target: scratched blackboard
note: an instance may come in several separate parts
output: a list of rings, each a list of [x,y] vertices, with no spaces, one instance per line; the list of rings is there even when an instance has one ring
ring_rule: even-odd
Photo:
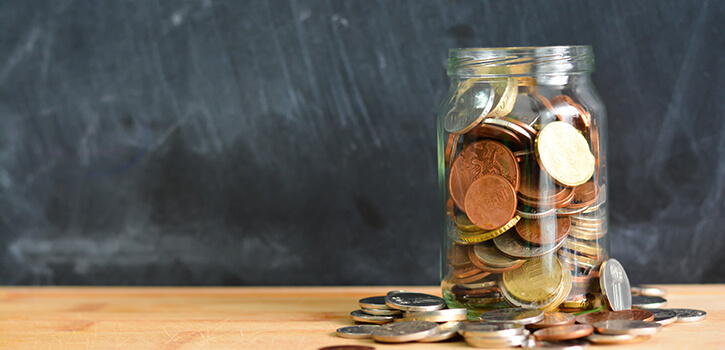
[[[620,259],[634,282],[725,282],[725,48],[725,1],[636,0],[632,1],[426,1],[229,1],[207,0],[153,1],[28,1],[0,2],[0,284],[161,285],[293,285],[438,284],[439,224],[434,113],[449,84],[445,69],[448,48],[577,44],[592,44],[597,59],[594,80],[609,113],[609,177],[612,255]]]

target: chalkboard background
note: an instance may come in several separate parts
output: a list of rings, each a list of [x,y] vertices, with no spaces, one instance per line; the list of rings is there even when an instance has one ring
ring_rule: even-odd
[[[5,1],[0,4],[0,284],[257,285],[438,284],[439,233],[435,143],[435,111],[448,86],[445,65],[448,48],[570,44],[593,44],[597,70],[593,77],[609,112],[609,172],[612,254],[623,262],[633,282],[725,282],[725,41],[725,2],[664,0],[634,1],[227,1]]]

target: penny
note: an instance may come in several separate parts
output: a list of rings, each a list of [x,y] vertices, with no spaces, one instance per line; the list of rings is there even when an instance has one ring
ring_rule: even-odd
[[[484,175],[471,184],[466,194],[465,201],[465,207],[471,221],[483,229],[490,230],[494,230],[505,225],[514,217],[516,209],[516,192],[514,188],[505,178],[495,175]]]
[[[553,178],[542,172],[536,167],[532,165],[523,164],[520,171],[521,177],[520,183],[517,195],[521,205],[537,208],[543,211],[564,207],[570,203],[574,197],[574,192],[572,187],[561,186],[555,183]]]
[[[450,195],[457,207],[467,213],[465,206],[465,198],[468,191],[473,182],[485,175],[497,175],[503,177],[513,186],[514,190],[518,189],[519,185],[519,169],[517,161],[510,149],[498,142],[490,140],[483,140],[471,144],[464,148],[462,152],[455,159],[451,168],[448,184]],[[488,228],[488,230],[496,228]]]
[[[632,303],[631,289],[627,275],[621,264],[615,259],[608,259],[601,264],[600,271],[600,287],[606,302],[610,309],[615,311],[631,309]]]
[[[478,84],[471,81],[461,83],[466,86],[459,87],[459,92],[455,98],[455,103],[453,108],[449,110],[444,119],[444,129],[448,132],[454,134],[462,134],[474,128],[491,110],[495,104],[494,101],[496,92],[493,87],[487,84]]]
[[[591,180],[587,182],[574,188],[574,197],[571,202],[567,206],[567,208],[580,209],[586,208],[595,203],[598,195],[599,190],[594,180]]]
[[[375,325],[355,325],[353,326],[349,326],[338,328],[336,331],[336,333],[339,337],[353,339],[367,339],[371,338],[371,332],[375,329],[381,326]]]
[[[581,338],[592,334],[594,330],[591,325],[577,324],[579,325],[567,325],[551,327],[538,330],[533,333],[534,337],[538,340],[551,341],[568,340]]]
[[[531,143],[527,140],[522,138],[516,133],[506,128],[496,125],[488,123],[482,123],[466,134],[466,138],[481,139],[491,139],[502,143],[510,149],[514,151],[520,151],[531,147]]]
[[[555,243],[557,243],[566,237],[571,227],[571,220],[567,217],[548,217],[550,218],[538,219],[525,219],[521,220],[516,224],[515,229],[519,236],[526,241],[538,245],[545,245]]]
[[[503,80],[492,83],[492,85],[495,91],[496,95],[494,102],[495,107],[486,115],[486,118],[493,118],[502,117],[508,115],[512,110],[516,101],[516,98],[518,94],[518,87],[517,80],[513,78],[506,78]]]
[[[465,278],[470,277],[479,274],[484,271],[482,271],[478,268],[475,266],[468,266],[466,267],[453,269],[452,274],[454,278]]]
[[[589,348],[589,343],[582,339],[573,339],[575,340],[558,341],[554,342],[542,341],[534,341],[527,345],[522,347],[529,349],[545,349],[568,350],[581,350]]]
[[[538,219],[558,214],[554,208],[546,209],[533,207],[529,207],[524,205],[519,205],[517,208],[517,215],[522,218],[531,219]]]
[[[504,309],[498,309],[484,313],[478,318],[482,321],[489,322],[511,322],[524,325],[535,323],[542,320],[545,314],[540,310],[535,309],[513,308],[506,308]]]
[[[607,321],[602,321],[592,324],[596,331],[602,334],[619,334],[642,335],[651,335],[661,331],[662,325],[652,322],[629,320],[611,320]]]
[[[452,166],[456,150],[458,146],[460,135],[456,134],[449,134],[447,144],[444,153],[444,158],[445,166],[449,168]]]
[[[628,334],[612,335],[597,334],[593,334],[585,338],[589,341],[596,344],[623,344],[640,342],[646,340],[650,338],[650,336],[637,336]]]
[[[665,297],[667,293],[665,289],[649,286],[632,285],[631,287],[632,295],[639,295],[652,296]]]
[[[362,307],[361,306],[361,311],[362,311],[367,314],[377,316],[395,316],[402,315],[403,312],[401,310],[387,309],[370,309]]]
[[[448,264],[455,268],[467,267],[471,265],[471,262],[468,256],[468,246],[456,244],[454,243],[451,248],[448,252],[447,260]]]
[[[366,313],[361,310],[354,310],[350,315],[352,320],[359,322],[367,323],[380,324],[385,324],[393,322],[396,317],[392,316],[381,316],[371,315]]]
[[[707,314],[705,311],[692,309],[669,309],[673,311],[677,314],[677,322],[685,322],[685,323],[702,321],[706,318]]]
[[[514,227],[516,223],[520,220],[520,217],[514,216],[510,221],[503,226],[495,230],[490,231],[486,232],[482,231],[471,233],[457,232],[459,237],[463,242],[471,244],[472,243],[478,243],[490,240],[500,235]]]
[[[317,349],[319,350],[375,350],[375,348],[374,347],[358,345],[335,345],[333,346],[328,346],[320,348]]]
[[[399,292],[401,293],[390,294],[385,297],[386,305],[391,308],[406,311],[432,311],[441,309],[445,307],[445,301],[440,297],[427,294],[411,292]]]
[[[668,309],[659,309],[656,308],[652,309],[642,309],[638,311],[647,311],[652,313],[654,317],[652,321],[660,324],[664,326],[673,323],[677,321],[677,314],[675,311]]]
[[[567,313],[559,312],[545,312],[543,319],[538,322],[528,325],[529,328],[537,329],[544,328],[559,326],[574,324],[576,316]]]
[[[480,243],[475,245],[471,251],[475,255],[472,260],[477,259],[488,267],[503,269],[514,268],[520,266],[524,263],[524,260],[512,258],[503,254],[496,248],[491,241]]]
[[[500,251],[507,255],[518,258],[531,258],[540,257],[550,253],[558,249],[563,244],[564,240],[562,240],[555,244],[543,245],[538,246],[529,244],[518,236],[520,235],[510,231],[493,239],[493,242]]]
[[[361,308],[374,309],[391,309],[385,303],[385,296],[374,296],[372,297],[367,297],[359,300],[359,305]]]
[[[622,310],[620,311],[601,311],[583,314],[576,317],[576,322],[582,324],[591,324],[602,321],[613,320],[635,320],[651,322],[654,318],[654,313],[644,310]]]
[[[550,99],[553,110],[559,120],[571,125],[578,130],[582,132],[588,132],[591,121],[591,115],[579,104],[574,102],[571,97],[564,95],[560,95]]]
[[[414,321],[446,322],[453,321],[461,321],[466,320],[468,310],[465,308],[454,308],[452,309],[447,309],[425,312],[407,312],[403,315],[403,319]]]
[[[498,337],[505,338],[525,334],[524,326],[520,324],[511,322],[498,322],[494,323],[486,322],[470,322],[462,324],[459,333],[466,337],[492,337],[490,338]]]
[[[440,330],[437,323],[425,321],[407,321],[386,325],[373,330],[372,337],[375,341],[390,343],[399,343],[415,341],[437,334]]]
[[[632,296],[632,306],[638,308],[659,308],[663,307],[667,304],[667,300],[661,297],[657,297],[647,296],[637,295],[639,296]]]
[[[586,139],[573,127],[563,122],[557,121],[547,124],[538,134],[535,141],[535,149],[539,166],[558,182],[567,186],[577,186],[585,183],[594,175],[595,161]]]

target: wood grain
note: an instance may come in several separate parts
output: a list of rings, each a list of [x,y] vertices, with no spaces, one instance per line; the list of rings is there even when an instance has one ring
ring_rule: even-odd
[[[326,345],[355,344],[371,345],[379,349],[425,349],[470,348],[463,343],[390,345],[374,343],[370,340],[354,340],[338,338],[333,332],[339,327],[352,324],[348,314],[357,307],[357,300],[362,297],[382,294],[391,289],[403,289],[439,294],[439,287],[263,287],[216,288],[177,287],[161,288],[91,287],[0,287],[0,348],[5,349],[317,349]],[[688,324],[676,323],[665,327],[664,331],[645,343],[627,345],[627,349],[725,349],[725,285],[668,285],[668,307],[688,307],[706,310],[709,316],[704,322]]]

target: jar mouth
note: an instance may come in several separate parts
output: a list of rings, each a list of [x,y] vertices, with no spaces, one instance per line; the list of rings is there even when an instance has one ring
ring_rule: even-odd
[[[447,72],[449,76],[460,77],[526,77],[581,74],[588,74],[594,71],[594,54],[591,46],[585,45],[576,45],[572,46],[515,47],[487,48],[455,48],[449,50],[448,65]]]

